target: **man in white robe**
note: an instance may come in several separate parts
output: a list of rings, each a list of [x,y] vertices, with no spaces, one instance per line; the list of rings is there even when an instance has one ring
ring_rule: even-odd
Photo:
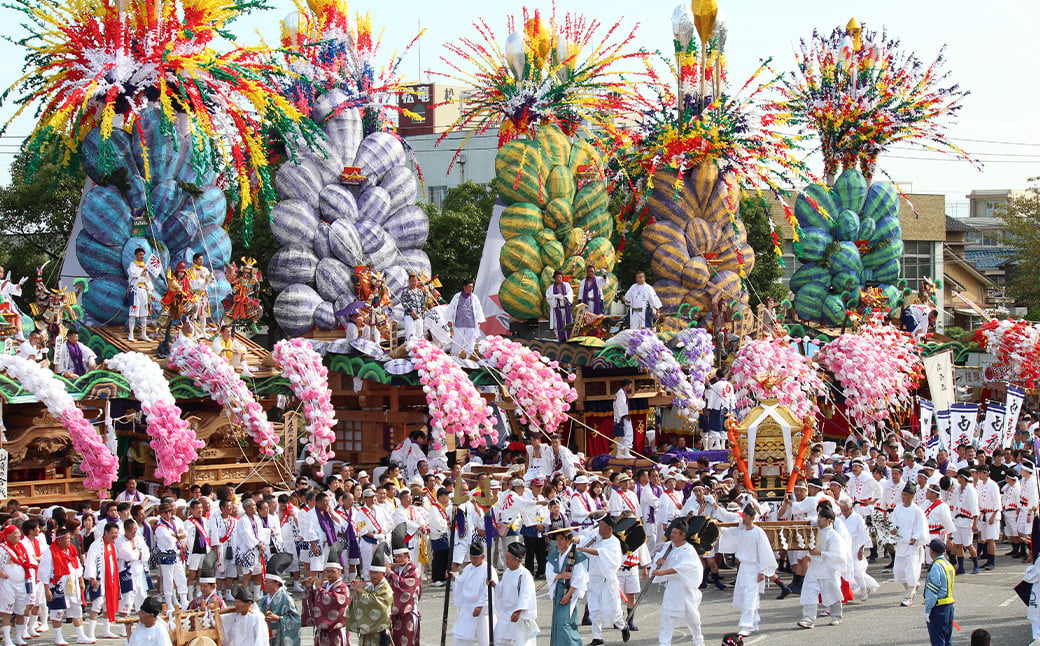
[[[983,464],[977,464],[972,467],[973,475],[976,479],[975,483],[979,510],[978,527],[980,545],[984,546],[986,561],[982,566],[981,570],[990,570],[995,567],[996,543],[1000,536],[1001,496],[998,484],[990,478],[989,467]]]
[[[257,607],[251,594],[244,587],[238,589],[234,595],[234,606],[235,612],[223,615],[221,619],[224,639],[224,643],[239,646],[269,646],[269,633],[265,618]]]
[[[473,355],[480,325],[486,320],[479,298],[473,294],[474,282],[468,279],[463,285],[461,291],[453,296],[446,312],[446,318],[453,330],[452,341],[452,352],[459,356],[468,356]]]
[[[623,302],[629,306],[629,325],[631,330],[637,330],[653,326],[655,310],[661,309],[662,304],[652,286],[646,283],[645,273],[640,271],[635,274],[636,283],[630,287],[622,298]]]
[[[753,505],[747,504],[741,516],[741,525],[726,530],[720,539],[718,552],[733,553],[739,564],[736,579],[734,583],[733,607],[742,610],[738,628],[741,636],[748,636],[758,631],[760,619],[759,611],[760,603],[760,595],[764,592],[766,579],[774,577],[777,569],[777,562],[768,538],[763,529],[754,524],[758,512]]]
[[[128,646],[172,646],[168,625],[158,616],[162,613],[161,602],[157,597],[149,597],[143,603],[138,613],[140,624],[134,628],[128,642]]]
[[[973,563],[973,574],[979,574],[978,557],[974,542],[974,529],[977,523],[979,512],[977,494],[973,483],[970,469],[965,467],[958,470],[957,475],[958,487],[950,505],[954,518],[955,530],[952,537],[953,547],[952,562],[956,556],[956,575],[964,574],[964,556],[966,551],[970,556]]]
[[[845,527],[850,537],[853,562],[854,585],[853,590],[859,601],[866,601],[871,593],[875,592],[879,587],[877,581],[867,573],[867,555],[871,543],[867,526],[863,517],[853,511],[853,505],[847,500],[839,504]]]
[[[549,328],[557,332],[557,340],[564,343],[570,335],[570,327],[572,323],[571,309],[573,302],[573,291],[569,282],[564,281],[562,272],[556,270],[553,275],[553,283],[546,289],[545,297],[549,312]]]
[[[97,355],[92,349],[79,341],[79,333],[75,330],[69,330],[66,335],[65,344],[59,349],[56,343],[55,356],[55,373],[70,379],[82,376],[97,367]]]
[[[846,556],[842,541],[833,527],[835,518],[835,513],[829,504],[820,507],[818,515],[819,533],[815,547],[809,551],[809,564],[803,584],[800,599],[803,612],[802,619],[796,624],[802,628],[810,629],[815,626],[819,604],[821,604],[830,611],[830,625],[839,625],[842,620],[842,611],[841,572],[846,567]]]
[[[454,597],[454,603],[459,613],[451,629],[455,646],[487,646],[489,639],[487,570],[485,564],[485,544],[481,541],[476,541],[469,546],[470,562],[458,576],[452,590]],[[492,567],[490,579],[497,584],[497,571]]]
[[[260,582],[264,567],[264,562],[268,555],[265,548],[270,542],[270,530],[263,527],[257,514],[254,500],[247,498],[243,504],[244,513],[238,520],[233,531],[231,540],[236,562],[239,568],[243,586],[250,591],[251,598],[255,598],[260,589]]]
[[[551,552],[547,561],[545,579],[549,587],[549,595],[553,610],[550,622],[556,625],[556,632],[554,636],[561,644],[582,643],[578,634],[578,618],[576,610],[580,600],[586,596],[589,583],[588,560],[584,555],[577,553],[577,546],[572,543],[570,529],[564,529],[552,535],[557,551]],[[568,570],[568,557],[574,554],[574,565]]]
[[[588,604],[589,616],[592,623],[592,640],[589,646],[601,646],[603,642],[603,625],[612,626],[622,630],[623,641],[627,642],[630,635],[629,628],[625,620],[620,594],[620,584],[618,578],[618,573],[624,558],[620,542],[613,534],[614,521],[608,514],[599,521],[597,538],[590,546],[577,549],[589,557],[589,573]]]
[[[903,490],[901,503],[890,513],[890,521],[895,534],[895,560],[893,570],[893,579],[895,583],[903,585],[906,594],[900,604],[909,608],[912,604],[920,576],[923,559],[922,549],[928,540],[928,526],[924,511],[912,502],[916,491],[916,485],[907,482]]]
[[[534,579],[531,573],[521,563],[526,553],[526,549],[522,543],[514,543],[508,546],[505,559],[506,567],[501,580],[494,588],[494,609],[496,613],[496,627],[495,634],[496,644],[500,641],[507,646],[535,646],[538,632],[537,621],[537,604]]]
[[[586,266],[586,277],[580,281],[578,293],[579,302],[586,305],[588,313],[596,315],[601,315],[605,313],[607,304],[603,295],[607,283],[604,277],[596,274],[596,267],[591,263]]]
[[[617,458],[632,458],[631,450],[634,444],[634,433],[629,410],[628,399],[634,389],[633,381],[625,378],[622,382],[621,388],[615,394],[613,404],[613,420],[615,426],[621,425],[623,433],[620,437],[616,437],[617,445]]]
[[[661,604],[659,646],[670,646],[675,629],[684,625],[690,632],[694,646],[704,645],[700,622],[699,607],[702,596],[698,586],[704,574],[701,560],[693,546],[686,541],[687,524],[683,519],[673,521],[668,530],[669,543],[661,548],[655,560],[655,570],[651,573],[666,585]]]
[[[145,259],[146,251],[142,248],[137,248],[134,253],[134,259],[127,268],[128,284],[128,289],[130,296],[129,321],[129,329],[128,340],[134,343],[135,322],[139,320],[141,325],[141,335],[143,339],[149,339],[147,332],[148,319],[150,312],[153,283]]]

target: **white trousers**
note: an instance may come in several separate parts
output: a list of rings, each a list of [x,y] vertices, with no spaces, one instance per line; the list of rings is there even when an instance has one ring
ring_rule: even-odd
[[[186,609],[188,602],[188,590],[185,569],[182,563],[178,562],[170,565],[159,565],[162,582],[162,593],[170,612],[172,612],[174,607],[174,595],[176,594],[179,604],[182,609]]]
[[[722,433],[715,431],[705,431],[702,436],[704,450],[724,450],[725,446],[724,437]]]
[[[403,323],[404,339],[407,340],[414,338],[418,338],[424,336],[424,322],[422,318],[414,319],[410,315],[405,315],[403,319]]]
[[[815,623],[818,610],[818,606],[823,604],[807,604],[803,606],[803,620]],[[842,603],[840,600],[828,606],[823,606],[829,610],[831,621],[841,620],[843,611]]]
[[[452,353],[460,357],[465,354],[470,355],[474,354],[478,330],[477,328],[455,327],[452,339]]]
[[[620,628],[624,626],[624,611],[620,596],[619,585],[616,580],[609,580],[603,577],[595,576],[590,576],[587,598],[589,614],[592,625],[592,639],[602,639],[604,625]]]
[[[691,634],[693,646],[701,646],[704,642],[700,622],[699,610],[689,615],[685,615],[681,616],[662,613],[660,619],[659,646],[671,646],[674,630],[679,627],[685,626]]]

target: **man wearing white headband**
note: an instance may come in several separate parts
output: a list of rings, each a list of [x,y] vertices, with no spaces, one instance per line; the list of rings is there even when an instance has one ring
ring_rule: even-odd
[[[323,581],[318,581],[317,577],[310,578],[311,588],[305,591],[306,607],[310,607],[310,619],[314,629],[314,646],[345,646],[346,642],[345,630],[347,616],[347,606],[351,599],[347,586],[342,579],[343,567],[340,560],[342,548],[341,543],[335,543],[329,551],[327,560],[324,566]]]
[[[271,558],[269,571],[265,579],[266,595],[257,603],[271,631],[270,646],[297,646],[301,643],[300,639],[301,616],[294,601],[285,588],[284,572],[292,563],[292,556],[287,553],[279,553]]]

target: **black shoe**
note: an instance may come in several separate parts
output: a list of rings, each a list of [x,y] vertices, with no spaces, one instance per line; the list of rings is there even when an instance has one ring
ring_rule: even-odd
[[[727,589],[727,584],[722,583],[718,575],[716,574],[713,582],[716,588],[723,591]]]
[[[627,643],[630,639],[631,635],[631,632],[627,626],[621,629],[623,642]]]
[[[702,580],[702,582],[699,586],[699,589],[702,590],[706,589],[708,587],[708,583],[707,580]]]
[[[797,593],[801,593],[802,588],[801,583],[792,583],[789,587],[790,592]]]
[[[639,630],[639,628],[635,625],[633,621],[629,621],[628,624],[628,629],[632,632],[640,631]]]
[[[778,600],[782,600],[788,596],[792,593],[792,588],[781,581],[779,584],[781,591],[777,598]]]
[[[604,642],[602,639],[594,639],[590,642],[589,646],[603,646]]]

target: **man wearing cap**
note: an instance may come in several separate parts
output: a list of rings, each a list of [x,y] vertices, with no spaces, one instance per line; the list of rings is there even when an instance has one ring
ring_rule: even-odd
[[[409,551],[411,563],[418,563],[419,548],[424,534],[428,533],[427,515],[420,506],[413,504],[413,499],[410,491],[406,490],[398,493],[399,506],[395,511],[392,523],[394,527],[402,523],[406,524],[408,541],[404,548]]]
[[[452,571],[458,571],[470,555],[470,546],[478,540],[483,541],[484,524],[484,515],[483,510],[477,502],[469,496],[469,485],[462,479],[458,464],[456,465],[454,474],[454,499],[459,500],[465,500],[458,508],[453,518],[456,525],[456,535],[454,551],[452,558]]]
[[[979,516],[977,522],[979,537],[979,543],[984,549],[987,562],[980,568],[987,571],[995,568],[995,562],[996,540],[1000,537],[1001,519],[1001,497],[998,484],[990,478],[991,470],[984,464],[978,464],[972,468],[975,484],[979,509]]]
[[[740,634],[745,637],[759,630],[759,619],[760,595],[764,592],[766,579],[774,576],[777,569],[777,562],[768,538],[763,530],[754,524],[759,512],[754,504],[748,503],[742,510],[740,525],[727,530],[719,544],[719,552],[733,553],[739,564],[735,582],[732,606],[742,611],[739,621]]]
[[[658,507],[655,514],[658,526],[662,536],[666,537],[672,520],[680,516],[680,511],[684,505],[682,492],[676,489],[677,475],[670,470],[664,477],[664,487],[659,499]]]
[[[552,534],[556,549],[550,553],[547,565],[546,580],[549,585],[549,597],[552,604],[552,641],[550,646],[581,646],[582,642],[578,630],[576,610],[582,597],[586,595],[589,581],[587,556],[577,552],[577,545],[572,543],[572,535],[570,529],[563,529]]]
[[[268,631],[264,616],[256,606],[254,598],[246,587],[239,587],[233,595],[234,603],[234,612],[223,615],[222,620],[222,629],[225,642],[237,646],[269,646]]]
[[[301,646],[300,630],[301,626],[301,616],[292,597],[285,588],[285,579],[278,574],[268,573],[265,579],[265,589],[266,593],[258,602],[259,609],[268,625],[271,634],[270,641],[270,646]]]
[[[955,573],[952,565],[945,557],[945,545],[941,539],[932,539],[928,546],[932,562],[926,580],[924,592],[924,613],[931,646],[950,646],[952,637],[954,616],[954,600],[953,596]]]
[[[389,553],[386,544],[382,543],[377,548],[373,555],[369,570],[371,580],[367,582],[356,578],[352,583],[352,596],[347,612],[346,629],[361,636],[361,646],[379,646],[391,641],[388,632],[391,626],[391,611],[394,601],[393,591],[386,579],[386,563]]]
[[[449,531],[454,511],[449,490],[443,487],[437,489],[435,501],[427,509],[427,523],[432,554],[431,573],[433,587],[441,587],[446,584],[448,572],[450,571],[452,558]]]
[[[452,631],[454,642],[457,646],[487,646],[489,640],[488,619],[488,589],[489,585],[485,563],[486,546],[484,540],[473,540],[469,547],[470,562],[457,577],[457,581],[453,588],[455,595],[454,602],[458,612]],[[491,568],[491,582],[498,583],[497,570]]]
[[[496,614],[495,635],[496,645],[500,640],[507,646],[535,646],[537,631],[537,605],[535,583],[531,572],[523,566],[522,562],[526,555],[526,548],[523,544],[513,543],[507,548],[506,565],[501,581],[494,586],[494,607]]]
[[[603,626],[607,625],[622,629],[623,642],[629,642],[630,630],[625,620],[621,600],[618,573],[624,558],[620,542],[613,534],[614,520],[609,514],[600,519],[596,539],[589,545],[577,548],[579,552],[586,554],[589,558],[588,610],[592,626],[592,640],[589,646],[601,646],[603,642]]]
[[[618,476],[616,481],[618,488],[610,498],[607,509],[608,514],[615,519],[619,518],[622,512],[627,511],[631,512],[638,517],[640,509],[640,505],[635,493],[632,478],[627,473],[623,473]]]
[[[875,592],[879,587],[877,581],[867,573],[868,562],[866,557],[871,541],[868,529],[864,518],[855,512],[850,501],[846,499],[839,503],[843,523],[848,533],[853,561],[852,568],[854,592],[858,593],[858,601],[866,601],[871,593]]]
[[[974,532],[979,512],[976,490],[972,482],[971,471],[968,467],[962,467],[957,472],[957,487],[953,493],[951,507],[954,518],[955,531],[952,536],[953,552],[957,559],[957,574],[964,574],[964,554],[966,550],[970,555],[973,563],[973,574],[979,574],[978,557],[974,542]]]
[[[701,593],[698,587],[703,576],[703,567],[696,551],[687,541],[686,536],[688,528],[685,520],[675,519],[668,528],[668,540],[655,557],[653,575],[666,584],[661,604],[659,646],[670,646],[675,628],[685,625],[691,635],[694,646],[701,646],[704,642],[701,630],[699,610]]]
[[[236,563],[239,567],[243,586],[250,591],[251,598],[255,600],[259,596],[260,582],[266,566],[266,560],[269,556],[266,547],[270,540],[270,530],[263,527],[257,514],[256,503],[252,498],[245,498],[242,504],[244,514],[238,519],[232,537],[232,543]]]
[[[895,536],[895,557],[893,571],[893,579],[896,584],[902,584],[906,593],[900,605],[911,606],[916,592],[922,564],[922,549],[929,536],[927,520],[922,509],[913,503],[913,498],[916,492],[916,486],[908,482],[903,489],[901,503],[890,515],[890,520]]]
[[[580,527],[589,527],[592,523],[591,514],[597,507],[588,491],[590,481],[587,475],[582,474],[575,477],[573,481],[573,490],[566,496],[566,505],[565,512],[571,524]]]
[[[693,483],[692,494],[683,506],[678,516],[686,518],[690,516],[700,516],[713,517],[717,504],[713,496],[709,494],[706,485],[700,481]],[[714,584],[720,591],[725,590],[726,586],[720,579],[718,559],[714,549],[708,549],[701,556],[703,567],[707,569],[705,580],[700,584],[699,589],[705,589],[709,582]]]
[[[493,508],[494,516],[498,522],[497,530],[499,535],[495,539],[492,555],[494,559],[493,565],[497,568],[504,565],[504,555],[509,545],[520,541],[519,530],[522,521],[521,514],[526,487],[524,480],[520,478],[513,478],[509,483],[509,490],[502,492]]]
[[[343,569],[340,544],[336,544],[329,552],[323,568],[323,574],[320,581],[316,578],[310,579],[311,587],[304,592],[304,611],[309,613],[310,625],[314,626],[314,646],[343,646],[347,643],[344,631],[347,620],[347,609],[351,599],[349,590],[342,578]]]
[[[937,538],[945,543],[950,536],[957,530],[950,507],[942,500],[940,484],[928,484],[926,490],[927,501],[924,511],[928,523],[930,538]]]
[[[420,646],[420,615],[418,608],[422,592],[422,574],[417,564],[410,556],[410,550],[405,539],[406,530],[399,525],[392,534],[392,555],[393,563],[385,573],[386,580],[392,590],[393,602],[390,614],[390,631],[394,646]]]
[[[189,610],[207,610],[206,614],[200,620],[200,626],[204,628],[212,628],[215,624],[213,617],[213,612],[218,612],[226,607],[225,601],[216,590],[216,578],[203,575],[199,579],[198,583],[199,587],[199,595],[192,599],[187,608]]]
[[[1033,522],[1040,504],[1040,492],[1038,492],[1034,464],[1027,460],[1023,460],[1020,467],[1021,477],[1019,481],[1020,494],[1017,527],[1018,534],[1023,541],[1023,545],[1028,545],[1032,532]],[[1022,552],[1023,562],[1029,562],[1030,556],[1027,548]]]
[[[185,608],[188,602],[188,594],[184,558],[185,547],[183,543],[186,536],[182,521],[174,515],[174,505],[169,502],[162,502],[159,507],[159,521],[155,524],[154,544],[162,582],[162,593],[167,605],[167,611],[172,614],[175,608],[175,597],[180,607]]]
[[[128,646],[172,646],[168,626],[159,616],[162,612],[162,603],[158,597],[151,596],[146,598],[138,612],[139,624],[133,631],[128,641]]]
[[[816,545],[809,552],[809,564],[802,587],[800,599],[803,615],[797,625],[802,628],[811,629],[815,626],[819,605],[823,605],[829,611],[830,625],[839,625],[842,620],[842,597],[840,572],[846,567],[846,560],[841,538],[834,529],[835,514],[830,504],[820,506],[817,522],[819,530]]]
[[[1023,556],[1021,552],[1024,545],[1019,538],[1017,526],[1018,508],[1021,497],[1018,474],[1011,468],[1005,474],[1005,482],[1002,492],[1003,526],[1006,539],[1011,543],[1012,550],[1004,556],[1019,557]]]

